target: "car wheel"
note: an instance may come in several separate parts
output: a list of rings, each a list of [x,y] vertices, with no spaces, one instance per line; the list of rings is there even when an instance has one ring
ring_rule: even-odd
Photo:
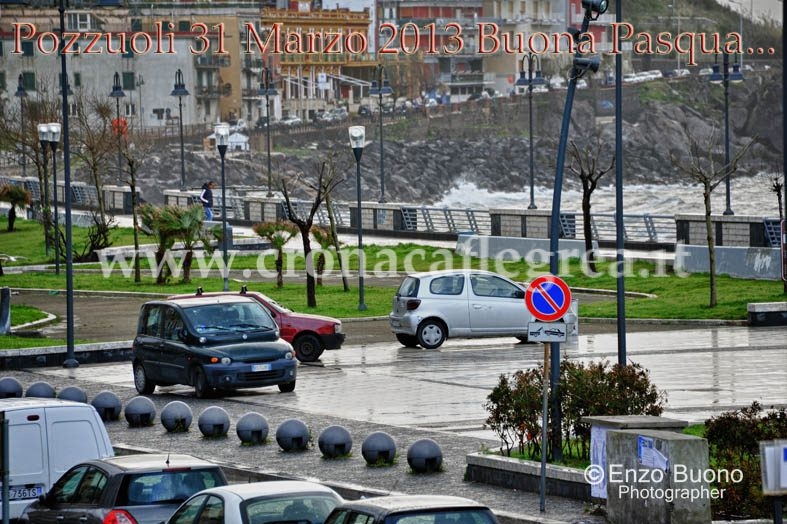
[[[139,394],[149,394],[153,393],[156,387],[156,384],[148,378],[143,365],[139,363],[135,363],[133,367],[134,383],[135,387]]]
[[[294,340],[294,347],[296,355],[299,361],[306,362],[314,362],[318,360],[324,350],[320,340],[315,336],[310,334],[306,334],[300,336]]]
[[[290,382],[278,384],[278,387],[281,393],[290,393],[294,391],[296,385],[296,381],[291,381],[293,382]]]
[[[212,388],[209,387],[207,377],[204,370],[200,367],[197,367],[194,371],[194,377],[193,381],[195,392],[196,397],[201,399],[209,397],[210,393],[212,392]]]
[[[421,346],[426,349],[435,349],[441,346],[446,339],[447,331],[445,326],[440,320],[429,319],[424,321],[419,325],[417,335],[418,341]]]
[[[418,337],[414,335],[409,335],[400,333],[395,335],[397,339],[402,345],[406,347],[413,348],[418,347]]]

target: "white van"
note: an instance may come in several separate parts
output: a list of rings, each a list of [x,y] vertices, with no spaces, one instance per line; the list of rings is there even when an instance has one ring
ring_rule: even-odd
[[[9,520],[18,518],[26,506],[48,491],[56,480],[71,467],[84,460],[109,457],[115,454],[103,422],[94,407],[88,404],[56,399],[30,398],[0,399],[0,415],[8,421],[9,469]]]

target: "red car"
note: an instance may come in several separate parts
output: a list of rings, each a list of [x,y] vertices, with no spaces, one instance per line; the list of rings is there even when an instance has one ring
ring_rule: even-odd
[[[339,349],[346,338],[342,331],[342,324],[340,320],[331,317],[293,312],[269,297],[259,292],[249,292],[244,285],[240,294],[255,299],[269,311],[279,328],[281,338],[292,344],[299,362],[313,362],[318,360],[325,349]],[[203,293],[200,287],[195,294],[205,296],[234,295],[238,293],[222,292],[215,292]],[[169,298],[184,298],[193,295],[177,295]]]

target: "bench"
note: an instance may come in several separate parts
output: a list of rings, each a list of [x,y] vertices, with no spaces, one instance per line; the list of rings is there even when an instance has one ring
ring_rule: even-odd
[[[749,326],[787,326],[787,302],[769,302],[767,303],[749,303],[747,306]]]

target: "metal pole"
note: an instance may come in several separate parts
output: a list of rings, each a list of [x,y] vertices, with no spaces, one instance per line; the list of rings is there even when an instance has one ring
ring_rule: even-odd
[[[784,219],[787,219],[787,119],[783,118],[783,181],[784,197],[783,201],[784,207]],[[782,56],[782,70],[783,86],[787,84],[787,56],[783,51]],[[783,16],[782,25],[783,29],[787,23],[787,2],[782,1],[783,11]],[[787,31],[782,30],[782,50],[787,49]],[[782,108],[787,107],[787,91],[783,87],[782,92]],[[787,281],[784,281],[783,288],[785,294],[787,294]]]
[[[68,83],[66,56],[63,52],[65,25],[65,0],[59,0],[59,7],[60,29],[59,27],[60,41],[61,77],[64,168],[65,212],[66,244],[66,292],[67,346],[67,352],[66,359],[62,366],[66,368],[74,368],[80,366],[74,355],[74,340],[73,267],[72,244],[72,225],[71,208],[72,204],[71,191],[69,128]]]
[[[622,91],[622,57],[619,52],[615,58],[616,71],[615,84],[615,166],[616,188],[616,210],[615,214],[616,232],[616,259],[617,267],[616,284],[617,332],[618,362],[619,366],[625,366],[627,361],[625,298],[625,282],[623,273],[624,259],[623,253],[625,248],[623,206],[623,140],[622,136],[623,130]],[[616,23],[622,23],[622,0],[618,0],[616,4]]]
[[[384,168],[384,155],[383,132],[383,110],[382,101],[383,97],[382,88],[382,68],[380,65],[379,82],[379,87],[380,91],[378,95],[379,99],[379,112],[380,148],[380,196],[379,203],[385,203],[385,191]]]
[[[726,208],[723,215],[734,215],[731,205],[731,199],[730,176],[729,170],[730,166],[730,138],[729,115],[729,54],[725,52],[723,55],[723,76],[724,98],[724,122],[725,144],[724,152],[725,156],[725,169],[727,172],[725,179],[725,188]]]
[[[273,197],[272,188],[272,178],[271,155],[271,141],[270,118],[270,100],[269,95],[266,91],[266,130],[267,152],[268,190],[267,197]]]
[[[43,184],[41,198],[41,211],[44,224],[45,242],[45,254],[48,260],[50,252],[50,244],[48,223],[49,209],[49,182],[47,148],[47,142],[41,139],[40,143],[42,156],[43,170]]]
[[[361,154],[356,152],[356,165],[357,171],[356,175],[357,203],[357,229],[359,260],[359,302],[358,311],[365,311],[367,308],[364,297],[364,266],[363,243],[362,216],[361,187],[361,175],[360,164]],[[362,148],[355,148],[360,150],[362,153]]]
[[[142,106],[142,86],[144,86],[144,80],[143,75],[139,74],[137,81],[137,85],[139,89],[138,93],[139,99],[139,106],[138,110],[139,118],[139,125],[140,129],[144,129],[144,110]]]
[[[223,279],[224,290],[225,292],[229,291],[228,277],[229,271],[228,265],[227,244],[227,228],[226,205],[226,194],[225,171],[225,155],[227,148],[226,144],[225,146],[219,145],[218,147],[221,158],[221,171],[222,193],[222,252],[224,268]]]
[[[528,62],[528,93],[529,115],[529,162],[530,178],[529,182],[530,196],[530,203],[527,209],[538,209],[534,201],[534,153],[533,130],[533,111],[532,107],[533,89],[533,61],[536,57],[532,54],[527,54],[526,58]]]
[[[9,448],[9,433],[8,429],[9,423],[3,412],[0,416],[0,430],[2,433],[2,448],[0,451],[2,458],[2,470],[0,474],[2,482],[2,488],[0,491],[2,495],[2,524],[9,524],[10,502],[9,476],[10,471],[9,464],[10,457]]]
[[[117,127],[116,131],[117,135],[117,179],[118,181],[122,180],[122,164],[121,141],[121,128],[120,115],[119,98],[116,98],[116,117]]]
[[[179,104],[179,127],[180,143],[181,177],[181,190],[185,190],[186,186],[185,179],[185,162],[184,145],[183,130],[182,107],[182,96],[178,96]]]
[[[59,237],[58,199],[57,190],[57,177],[56,156],[57,142],[52,141],[50,144],[52,152],[53,176],[53,197],[54,219],[54,227],[55,269],[56,275],[60,275],[60,260]]]
[[[550,373],[549,369],[550,351],[550,343],[544,343],[544,369],[542,381],[542,416],[541,439],[541,460],[540,483],[540,512],[545,512],[546,480],[547,445],[548,409],[548,405]]]
[[[21,130],[20,134],[22,147],[22,156],[21,160],[22,166],[22,176],[26,178],[26,139],[25,114],[25,104],[26,92],[23,90],[19,90],[24,87],[21,81],[22,75],[20,76],[19,88],[18,87],[17,93],[20,98],[20,108]],[[20,92],[25,94],[19,95]]]

